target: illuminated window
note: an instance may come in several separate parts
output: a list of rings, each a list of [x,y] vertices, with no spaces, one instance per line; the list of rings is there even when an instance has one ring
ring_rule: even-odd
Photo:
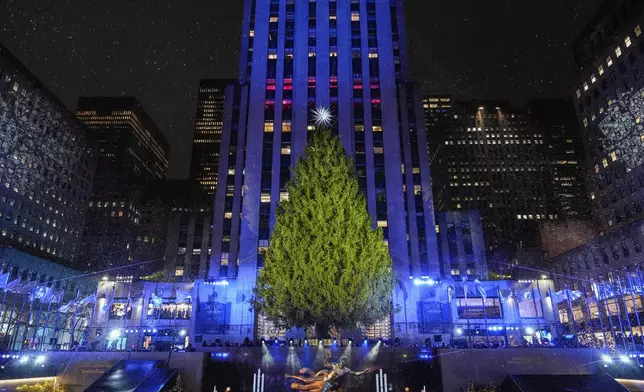
[[[288,192],[280,192],[280,201],[287,200],[289,199],[289,195]]]
[[[250,30],[249,35],[250,37],[254,37],[255,32],[253,31],[255,30]]]
[[[591,74],[591,83],[595,84],[594,83],[596,82],[596,78],[594,74]]]
[[[583,123],[584,127],[587,127],[588,126],[588,122],[587,118],[583,118]]]
[[[602,160],[602,164],[605,169],[608,165],[608,162],[606,158],[603,158]]]
[[[273,132],[274,126],[273,127],[273,122],[265,122],[264,127],[264,132]]]
[[[597,173],[599,173],[600,169],[599,165],[597,164],[594,165],[595,171]]]
[[[387,227],[388,227],[388,224],[386,220],[378,220],[377,222],[377,226],[382,228]]]
[[[595,200],[595,193],[593,192],[591,192],[590,195],[591,200]]]
[[[292,128],[292,126],[291,122],[284,122],[282,125],[282,132],[291,132]]]
[[[610,153],[611,162],[612,160],[613,162],[616,161],[617,157],[616,154],[617,153],[613,151],[613,152]]]
[[[220,264],[223,266],[227,266],[229,261],[229,253],[226,252],[221,254]]]
[[[385,151],[383,151],[383,147],[374,147],[374,153],[377,154],[381,154]]]
[[[224,217],[226,219],[231,219],[232,217],[232,212],[225,212]]]
[[[588,86],[587,82],[585,82],[584,81],[583,86],[584,91],[587,91],[589,87]]]
[[[600,76],[603,75],[604,71],[603,65],[599,65],[598,68],[598,72]]]
[[[337,52],[330,52],[330,57],[337,57],[338,53],[337,55]]]
[[[414,185],[414,195],[419,196],[417,195],[421,195],[421,191],[422,191],[421,185]]]
[[[451,272],[450,272],[452,276],[456,276],[460,275],[460,271],[457,269],[451,269]]]
[[[412,169],[412,173],[415,174],[419,174],[420,172],[420,168],[418,167],[413,167]]]
[[[581,93],[579,89],[577,91],[576,89],[576,94],[577,98],[580,98],[581,97]]]
[[[382,132],[382,126],[373,126],[372,128],[373,132]]]
[[[316,55],[316,53],[314,52],[309,52],[308,55],[308,57],[315,57]]]
[[[640,25],[637,25],[634,30],[637,38],[638,37],[641,35],[642,31]]]
[[[269,193],[262,193],[261,196],[261,203],[269,203],[271,198]]]
[[[271,54],[268,54],[268,59],[277,59],[277,54],[273,53],[269,53]]]
[[[621,55],[622,54],[621,47],[617,46],[615,49],[615,53],[617,58],[619,58]]]
[[[611,57],[609,55],[606,59],[607,65],[608,67],[612,66],[613,62]]]
[[[282,147],[281,150],[281,154],[284,155],[290,155],[291,153],[291,148],[289,147]]]
[[[351,15],[351,21],[360,21],[360,16],[358,12],[352,12]]]
[[[269,22],[274,23],[274,22],[278,22],[278,18],[277,16],[274,16],[270,17],[270,18]]]
[[[371,58],[378,58],[378,54],[376,53],[369,53],[368,57]]]
[[[627,48],[631,46],[632,44],[630,36],[628,36],[624,39],[625,45]]]
[[[184,267],[182,266],[177,266],[175,269],[175,277],[180,277],[184,275]]]

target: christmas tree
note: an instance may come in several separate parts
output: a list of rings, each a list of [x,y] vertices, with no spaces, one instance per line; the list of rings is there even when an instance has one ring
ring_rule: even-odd
[[[254,308],[279,325],[304,327],[315,325],[319,335],[325,335],[331,327],[350,329],[360,325],[369,325],[389,315],[392,310],[391,297],[394,283],[390,256],[384,243],[381,229],[372,229],[372,220],[367,212],[365,196],[360,191],[352,160],[348,158],[337,136],[327,129],[319,129],[312,132],[308,146],[294,168],[292,179],[287,185],[288,198],[280,202],[269,247],[264,255],[265,263],[258,277]]]

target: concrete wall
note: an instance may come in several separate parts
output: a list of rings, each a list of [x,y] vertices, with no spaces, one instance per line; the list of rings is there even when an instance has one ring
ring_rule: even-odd
[[[138,352],[84,352],[80,353],[66,352],[56,352],[47,355],[47,361],[53,364],[60,383],[72,386],[74,392],[81,392],[99,378],[120,360],[129,359],[160,360],[169,361],[169,368],[179,369],[186,386],[188,392],[200,392],[202,388],[202,382],[204,374],[204,353]]]
[[[532,374],[536,375],[593,374],[597,369],[596,362],[602,357],[600,352],[590,349],[558,349],[518,348],[516,349],[501,349],[439,350],[439,359],[441,366],[441,376],[443,383],[443,391],[459,391],[461,387],[465,390],[470,379],[477,383],[491,383],[498,386],[507,374],[516,375],[523,375]]]

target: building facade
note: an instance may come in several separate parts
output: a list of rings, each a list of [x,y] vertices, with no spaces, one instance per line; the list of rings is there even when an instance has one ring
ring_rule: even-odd
[[[4,47],[0,45],[0,138],[3,146],[0,150],[0,180],[3,185],[0,190],[0,240],[6,245],[16,247],[57,262],[72,266],[76,265],[92,186],[96,160],[96,153],[82,126],[62,103],[23,65]]]
[[[199,182],[208,195],[214,195],[217,184],[218,168],[221,138],[224,124],[225,106],[226,97],[232,98],[234,91],[235,80],[217,79],[203,79],[200,83],[197,99],[197,106],[190,172],[190,179]]]
[[[165,239],[165,252],[164,256],[165,274],[170,281],[188,281],[205,278],[211,251],[212,225],[212,198],[203,190],[198,182],[186,181],[169,181],[168,188],[175,189],[172,193],[166,191],[166,197],[170,196],[167,202],[171,210],[168,220],[168,224]]]
[[[455,279],[483,277],[487,277],[488,271],[484,238],[480,213],[476,210],[456,210],[458,211],[437,212],[437,232],[441,264],[444,276],[450,276]]]
[[[573,97],[584,142],[588,171],[589,195],[602,230],[606,232],[644,217],[644,161],[642,151],[642,126],[644,83],[642,76],[642,59],[644,55],[644,38],[641,33],[644,22],[644,6],[641,2],[623,0],[606,2],[589,25],[583,31],[574,43],[575,55],[579,71],[573,86]]]
[[[87,127],[89,136],[98,147],[97,174],[89,203],[89,216],[83,237],[82,264],[83,270],[102,269],[150,261],[150,258],[163,258],[162,240],[166,224],[157,221],[165,211],[164,206],[153,187],[148,187],[152,182],[166,179],[169,145],[157,127],[134,97],[96,97],[92,98],[80,98],[76,117]]]
[[[262,263],[260,250],[268,245],[278,200],[289,196],[284,192],[291,168],[304,151],[308,131],[314,129],[311,111],[317,107],[329,107],[335,119],[334,126],[347,153],[354,158],[360,183],[367,199],[374,226],[382,227],[392,258],[395,272],[400,281],[395,301],[411,308],[408,312],[395,314],[394,323],[413,322],[416,318],[416,304],[402,294],[412,275],[440,276],[441,270],[438,259],[426,138],[421,103],[409,81],[402,1],[384,2],[369,0],[342,2],[323,0],[315,2],[298,2],[291,0],[248,0],[245,4],[242,32],[238,95],[224,107],[224,113],[230,112],[231,123],[224,122],[220,152],[218,184],[214,202],[212,249],[208,276],[212,278],[236,278],[237,285],[252,287]]]

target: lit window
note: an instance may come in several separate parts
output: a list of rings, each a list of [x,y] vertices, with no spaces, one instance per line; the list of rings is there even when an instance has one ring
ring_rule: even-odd
[[[313,125],[308,125],[307,128],[307,130],[311,131],[315,130],[315,126]]]
[[[608,162],[606,158],[603,158],[602,160],[602,164],[605,169],[608,165]]]
[[[290,155],[291,153],[291,148],[289,147],[282,147],[281,150],[281,154],[284,155]]]
[[[627,48],[631,46],[632,44],[630,36],[628,36],[624,39],[625,45]]]
[[[597,164],[594,165],[595,171],[597,173],[599,173],[600,169],[599,165]]]
[[[264,127],[264,132],[273,132],[274,127],[272,122],[265,122]]]
[[[420,172],[420,168],[418,167],[413,167],[412,169],[412,173],[415,174],[419,174]]]
[[[253,31],[255,30],[250,30],[249,35],[250,37],[254,37],[255,32]]]
[[[634,30],[637,38],[638,37],[641,35],[642,31],[640,25],[637,25]]]
[[[291,122],[284,122],[282,125],[282,132],[291,132],[292,128],[292,126]]]
[[[583,86],[584,91],[587,91],[589,87],[588,86],[587,82],[585,82],[584,81]]]
[[[195,255],[200,255],[201,253],[201,249],[199,248],[195,248],[197,249],[193,249],[192,254]]]
[[[234,175],[235,173],[235,168],[229,168],[228,170],[228,174],[230,175]]]
[[[606,59],[607,65],[608,67],[612,66],[613,62],[611,57],[609,55]]]
[[[225,212],[224,217],[226,219],[231,219],[232,217],[232,212]]]
[[[373,132],[382,132],[382,126],[373,126],[372,128]]]
[[[386,220],[378,220],[377,222],[377,226],[382,228],[387,227],[388,227],[388,224]]]
[[[268,59],[277,59],[277,54],[273,53],[269,53],[271,54],[268,54]]]
[[[289,199],[289,195],[288,192],[280,192],[280,201],[288,200]]]
[[[584,127],[587,127],[588,126],[588,122],[587,118],[583,118],[583,123]]]
[[[269,203],[271,198],[269,193],[262,193],[261,196],[261,203]]]
[[[581,97],[581,93],[579,89],[577,91],[576,89],[576,94],[577,98],[580,98]]]
[[[278,17],[276,16],[271,16],[269,22],[274,23],[274,22],[278,22]]]
[[[368,57],[371,58],[378,58],[378,54],[376,53],[369,53]]]
[[[315,57],[316,55],[316,53],[314,52],[309,52],[308,55],[308,57]]]
[[[417,195],[421,195],[421,189],[422,191],[421,185],[414,185],[414,195],[419,196]]]
[[[615,151],[611,152],[610,155],[611,161],[614,161],[612,162],[616,161],[617,158],[616,153]]]
[[[383,151],[383,147],[374,147],[374,153],[377,154],[381,154],[385,151]]]
[[[615,53],[617,58],[619,58],[621,55],[622,54],[621,47],[617,46],[615,49]]]
[[[182,266],[177,266],[175,269],[175,277],[182,277],[184,274],[184,267]]]
[[[222,253],[221,256],[220,264],[223,266],[227,266],[228,265],[229,257],[229,253],[225,252],[227,253]]]
[[[599,65],[598,68],[598,72],[600,76],[603,75],[604,71],[603,65]]]
[[[358,12],[352,12],[351,15],[351,21],[360,21],[360,16]]]
[[[591,83],[595,84],[594,83],[596,82],[596,78],[594,74],[591,74]]]
[[[521,219],[521,215],[519,215],[521,214],[517,215],[517,219]]]
[[[456,276],[460,275],[460,271],[457,269],[451,269],[451,272],[450,272],[452,276]]]
[[[593,192],[591,192],[590,195],[591,200],[595,200],[595,193]]]

